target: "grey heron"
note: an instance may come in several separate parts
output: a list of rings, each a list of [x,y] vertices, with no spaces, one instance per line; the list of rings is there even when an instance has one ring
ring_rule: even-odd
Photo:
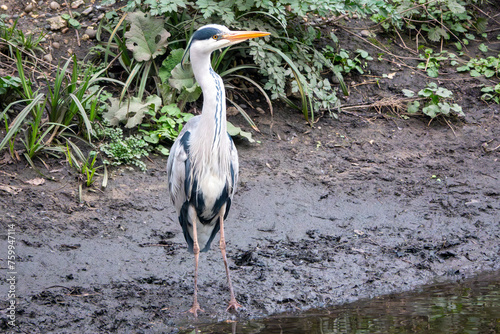
[[[186,123],[171,149],[167,164],[167,171],[170,194],[178,216],[189,251],[195,255],[193,306],[188,310],[196,317],[198,311],[203,312],[197,300],[197,288],[199,253],[208,251],[215,236],[220,230],[220,240],[219,245],[223,259],[230,292],[229,310],[241,307],[234,295],[227,261],[224,231],[224,220],[227,216],[235,190],[238,177],[238,157],[235,145],[227,132],[226,121],[226,103],[225,90],[222,79],[211,67],[211,55],[213,51],[239,43],[249,39],[268,35],[271,33],[256,31],[231,31],[225,26],[211,24],[199,28],[193,35],[187,47],[185,56],[189,50],[193,73],[203,92],[203,105],[201,115],[195,116]]]

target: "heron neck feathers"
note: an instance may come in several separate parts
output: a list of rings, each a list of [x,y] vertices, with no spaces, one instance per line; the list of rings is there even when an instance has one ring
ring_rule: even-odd
[[[229,174],[230,164],[230,151],[229,147],[230,143],[227,132],[226,119],[226,103],[225,90],[222,79],[211,67],[210,54],[198,52],[191,52],[191,62],[194,75],[203,92],[203,105],[201,119],[199,125],[200,129],[196,133],[191,140],[191,149],[197,153],[192,155],[198,159],[193,162],[196,171],[197,170],[201,175],[202,171],[212,170],[212,173],[219,174],[221,177]]]

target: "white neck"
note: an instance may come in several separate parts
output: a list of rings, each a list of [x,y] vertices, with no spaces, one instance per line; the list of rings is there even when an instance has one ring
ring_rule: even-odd
[[[193,151],[193,156],[198,158],[193,162],[197,173],[208,169],[222,177],[229,175],[230,161],[230,152],[227,148],[230,144],[227,132],[225,90],[222,79],[211,67],[210,53],[202,52],[191,50],[191,62],[194,75],[203,92],[203,105],[200,123],[203,130],[192,134],[191,147]]]
[[[211,67],[210,53],[196,52],[191,53],[191,63],[195,77],[203,92],[203,102],[202,115],[203,121],[211,124],[214,128],[211,128],[213,135],[220,137],[221,136],[226,136],[227,131],[226,120],[226,104],[225,89],[221,78]]]

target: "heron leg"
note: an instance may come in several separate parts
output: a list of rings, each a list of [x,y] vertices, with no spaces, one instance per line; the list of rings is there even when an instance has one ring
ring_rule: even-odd
[[[197,288],[198,268],[200,248],[198,243],[197,232],[197,220],[195,219],[193,223],[193,250],[195,258],[194,284],[194,290],[193,305],[189,310],[189,312],[194,314],[195,317],[197,317],[197,311],[204,312],[204,311],[200,306],[197,299]]]
[[[219,244],[223,259],[225,267],[230,293],[230,298],[229,305],[227,309],[228,310],[232,309],[236,310],[241,306],[237,301],[235,297],[230,276],[230,274],[227,261],[226,248],[225,236],[224,235],[223,215],[221,215],[220,218],[220,240]]]

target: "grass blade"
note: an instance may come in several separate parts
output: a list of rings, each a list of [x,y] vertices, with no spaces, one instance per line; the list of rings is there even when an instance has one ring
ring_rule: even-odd
[[[83,107],[81,103],[78,99],[74,94],[70,93],[70,97],[72,98],[76,105],[80,113],[85,125],[87,130],[87,134],[89,143],[91,143],[91,137],[94,133],[89,119],[84,108]]]
[[[307,87],[302,84],[307,82],[305,78],[301,73],[295,64],[285,53],[278,49],[270,45],[266,44],[262,46],[263,48],[276,53],[289,65],[296,80],[299,90],[301,96],[302,104],[302,111],[306,120],[312,125],[314,122],[314,116],[312,104],[312,100],[308,97],[309,93]],[[309,120],[308,114],[310,109],[311,115],[311,120]]]
[[[261,92],[261,93],[265,98],[267,103],[270,110],[271,115],[273,115],[273,109],[271,100],[268,95],[265,91],[258,83],[251,79],[245,76],[235,74],[235,75],[232,76],[245,80],[249,82]]]
[[[254,130],[258,132],[260,132],[260,131],[256,125],[250,117],[238,104],[233,101],[229,99],[227,100],[231,102],[231,103],[240,113]]]
[[[124,14],[121,18],[109,37],[108,42],[106,47],[105,58],[104,63],[107,64],[108,60],[108,55],[110,51],[112,41],[118,30],[128,15],[128,13],[124,13]]]
[[[255,65],[251,65],[247,64],[248,65],[241,65],[234,67],[231,68],[219,74],[222,77],[226,76],[234,72],[247,69],[259,69],[259,67]]]
[[[137,63],[134,67],[130,73],[130,74],[124,85],[124,86],[120,95],[119,101],[121,102],[130,85],[132,81],[139,71],[142,66],[140,65],[142,64]]]
[[[44,94],[40,93],[33,99],[31,103],[22,110],[16,117],[9,128],[9,130],[4,138],[0,143],[0,151],[5,146],[10,139],[12,137],[16,134],[21,126],[24,122],[27,116],[39,102],[44,96]]]

